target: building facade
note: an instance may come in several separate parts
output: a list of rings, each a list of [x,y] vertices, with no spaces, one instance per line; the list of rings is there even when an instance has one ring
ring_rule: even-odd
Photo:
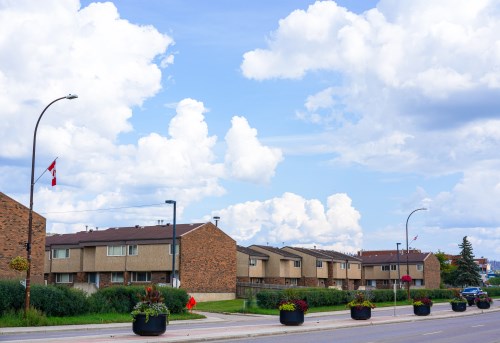
[[[45,275],[50,284],[67,284],[88,290],[115,285],[158,283],[171,285],[172,267],[174,249],[176,254],[176,273],[181,287],[199,300],[208,299],[234,299],[236,288],[236,242],[221,230],[211,223],[202,223],[198,224],[180,224],[176,226],[176,250],[173,246],[173,225],[141,226],[84,231],[72,234],[55,235],[47,237],[45,245]]]
[[[26,244],[28,240],[28,236],[29,208],[0,192],[0,277],[3,279],[26,279],[26,273],[9,269],[9,262],[16,256],[27,257]],[[46,219],[33,211],[32,237],[31,254],[31,266],[30,283],[44,283],[44,250],[46,231]]]

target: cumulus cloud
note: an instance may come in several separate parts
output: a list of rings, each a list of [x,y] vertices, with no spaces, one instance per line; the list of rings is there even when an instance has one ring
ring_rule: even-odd
[[[278,149],[265,146],[260,143],[257,137],[257,130],[250,127],[247,120],[243,117],[236,116],[232,118],[232,125],[225,138],[228,147],[225,158],[225,163],[231,176],[240,180],[256,182],[269,182],[273,175],[278,164],[283,159],[282,152]]]
[[[359,221],[361,216],[352,204],[352,200],[345,194],[334,194],[328,197],[325,206],[317,199],[306,199],[296,194],[285,192],[282,196],[263,201],[254,201],[236,204],[218,211],[217,215],[224,219],[224,228],[228,228],[230,236],[237,240],[238,244],[245,245],[249,242],[260,244],[267,244],[276,246],[289,245],[314,246],[328,248],[348,252],[354,252],[361,248],[363,234]]]
[[[79,95],[79,99],[58,101],[50,107],[40,123],[37,138],[37,176],[57,155],[58,186],[49,189],[44,178],[39,181],[35,190],[35,210],[48,218],[47,231],[70,232],[89,226],[113,226],[137,224],[154,224],[159,219],[165,219],[165,205],[157,200],[176,199],[179,203],[178,214],[181,219],[185,207],[207,197],[219,196],[225,193],[220,180],[233,177],[250,181],[269,180],[281,158],[279,151],[262,145],[256,137],[256,132],[243,117],[237,119],[228,135],[229,164],[227,168],[215,152],[217,137],[210,134],[205,118],[207,110],[202,102],[187,97],[174,105],[175,113],[165,113],[165,126],[135,139],[122,140],[123,133],[133,133],[131,118],[136,108],[142,105],[145,100],[156,95],[161,88],[162,69],[175,62],[173,56],[168,50],[174,42],[172,38],[152,27],[133,24],[122,18],[113,3],[94,3],[82,8],[77,0],[62,1],[50,0],[43,3],[28,1],[0,2],[0,49],[4,52],[0,57],[0,132],[3,140],[0,157],[4,162],[0,168],[0,188],[23,203],[28,204],[27,189],[19,185],[29,184],[29,167],[23,163],[30,154],[34,127],[41,110],[53,99],[71,92]],[[251,153],[262,154],[262,160],[251,160]],[[244,151],[240,139],[244,139],[250,150]],[[239,161],[234,152],[246,157],[246,161]],[[237,165],[239,171],[228,173]]]

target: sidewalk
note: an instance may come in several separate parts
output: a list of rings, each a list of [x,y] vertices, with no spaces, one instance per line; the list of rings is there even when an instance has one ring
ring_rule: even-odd
[[[93,342],[108,343],[125,342],[197,342],[215,340],[244,338],[291,333],[306,332],[372,325],[378,325],[421,320],[429,320],[453,317],[477,315],[482,313],[499,312],[500,306],[496,306],[486,310],[481,310],[475,307],[468,307],[465,312],[455,312],[448,310],[433,311],[429,316],[421,317],[412,314],[386,315],[378,316],[372,315],[372,319],[359,321],[345,318],[347,311],[312,313],[306,315],[306,322],[300,326],[285,326],[280,324],[277,316],[255,315],[202,313],[208,318],[198,320],[176,321],[170,323],[164,335],[153,337],[141,337],[133,334],[130,323],[84,325],[72,326],[40,327],[18,328],[0,328],[0,341],[9,342],[2,340],[2,335],[20,333],[41,333],[71,330],[87,330],[109,328],[115,328],[119,329],[130,328],[130,332],[125,334],[98,334],[90,335],[86,334],[75,338],[63,338],[37,339],[31,341],[40,343],[47,342],[65,342],[69,341],[82,343]],[[219,323],[220,325],[209,326],[203,325],[199,327],[193,326],[194,323],[199,324]],[[445,306],[447,310],[451,305],[446,304],[435,304],[433,308]],[[373,312],[382,311],[390,312],[388,308],[376,308]],[[344,314],[344,318],[332,319],[328,317]],[[186,330],[182,330],[182,326],[190,326]],[[11,342],[20,342],[12,340]]]

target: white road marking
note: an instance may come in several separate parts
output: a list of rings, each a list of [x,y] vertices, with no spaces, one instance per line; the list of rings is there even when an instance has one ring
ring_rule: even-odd
[[[431,335],[441,333],[444,331],[437,331],[435,332],[431,332],[423,334],[424,335]]]
[[[480,324],[478,325],[470,326],[473,327],[481,327],[486,325]]]

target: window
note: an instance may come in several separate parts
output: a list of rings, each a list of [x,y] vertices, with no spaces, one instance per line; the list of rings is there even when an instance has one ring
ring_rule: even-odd
[[[323,268],[323,261],[319,260],[317,260],[316,263],[316,267],[319,268]]]
[[[397,265],[393,264],[392,263],[390,267],[391,271],[396,271],[397,269]]]
[[[92,273],[88,273],[88,283],[91,283],[96,284],[97,282],[97,273],[93,272]]]
[[[358,271],[360,268],[361,270],[361,264],[357,264],[356,263]]]
[[[69,253],[69,249],[53,249],[52,252],[52,259],[64,259],[69,258],[70,254]]]
[[[383,285],[388,285],[389,284],[389,280],[383,280]]]
[[[301,267],[301,261],[294,261],[294,267],[299,268]]]
[[[285,284],[292,285],[297,285],[298,283],[298,279],[296,278],[288,278],[290,279],[285,279]]]
[[[381,268],[382,271],[388,271],[390,270],[390,266],[388,265],[382,265]]]
[[[119,245],[117,246],[108,246],[107,249],[107,255],[110,256],[125,256],[126,252],[126,248],[125,245]]]
[[[346,263],[342,263],[341,262],[340,267],[342,270],[346,269]]]
[[[69,273],[57,273],[56,276],[56,283],[72,283],[73,281],[73,274]]]
[[[123,283],[124,281],[124,277],[123,272],[112,272],[111,275],[111,282],[116,283]]]
[[[255,259],[250,259],[249,261],[249,265],[252,266],[256,266],[257,262],[257,260]]]
[[[151,280],[151,273],[149,272],[132,272],[131,275],[131,282],[150,282]]]
[[[176,244],[176,250],[175,248],[176,255],[179,255],[179,244]],[[174,245],[170,244],[170,252],[169,252],[171,256],[173,253],[173,246]]]
[[[416,267],[417,271],[423,271],[423,264],[417,264]]]
[[[133,256],[138,255],[138,246],[136,245],[129,245],[128,248],[128,254],[129,256]]]

